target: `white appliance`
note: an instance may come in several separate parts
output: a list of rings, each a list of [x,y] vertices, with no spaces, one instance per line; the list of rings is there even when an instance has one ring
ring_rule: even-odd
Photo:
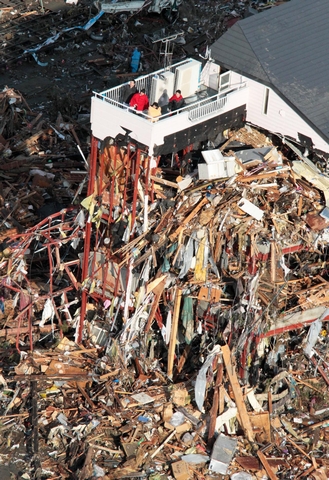
[[[175,90],[181,90],[181,93],[184,98],[188,97],[191,95],[195,94],[199,87],[201,75],[201,71],[202,63],[196,60],[192,59],[189,62],[176,68],[175,77]]]
[[[174,89],[174,81],[175,77],[174,73],[169,71],[156,75],[152,78],[150,95],[149,100],[150,98],[150,105],[154,102],[158,102],[160,97],[162,96],[165,90],[169,99],[173,95]]]
[[[206,151],[201,151],[202,155],[206,163],[204,164],[198,164],[199,179],[206,180],[210,180],[220,178],[225,178],[233,176],[236,172],[237,165],[234,156],[228,157],[223,156],[220,150],[210,150]]]

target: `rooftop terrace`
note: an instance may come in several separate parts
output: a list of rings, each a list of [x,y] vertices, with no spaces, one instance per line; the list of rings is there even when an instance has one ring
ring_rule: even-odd
[[[115,138],[118,134],[122,134],[128,129],[132,138],[150,147],[163,144],[165,136],[181,131],[243,104],[245,100],[246,90],[245,84],[240,84],[231,89],[229,84],[223,89],[219,91],[213,88],[208,76],[204,74],[207,64],[202,70],[202,63],[195,60],[188,59],[172,66],[135,79],[137,90],[145,89],[151,104],[159,99],[165,90],[169,99],[177,89],[181,89],[185,102],[185,106],[176,111],[177,115],[170,112],[163,113],[155,123],[149,115],[148,117],[147,111],[135,113],[133,109],[123,103],[123,94],[126,83],[99,93],[95,91],[92,99],[91,120],[93,136],[101,140],[107,137]]]

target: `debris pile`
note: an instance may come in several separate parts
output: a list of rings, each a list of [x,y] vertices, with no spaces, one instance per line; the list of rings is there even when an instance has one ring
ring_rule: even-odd
[[[127,188],[121,187],[125,183],[127,147],[122,146],[119,155],[124,161],[113,166],[117,159],[115,146],[104,147],[103,155],[106,160],[100,171],[99,183],[105,186],[101,198],[94,193],[89,197],[88,208],[99,221],[101,234],[96,245],[97,255],[90,253],[93,268],[87,276],[84,289],[108,299],[105,312],[111,328],[116,331],[122,314],[112,315],[124,305],[123,316],[125,333],[130,340],[126,346],[126,359],[134,345],[130,341],[143,330],[148,331],[155,320],[168,341],[162,324],[171,323],[177,289],[182,289],[184,320],[181,333],[188,344],[204,331],[211,331],[213,336],[228,341],[231,337],[240,338],[239,345],[243,346],[253,331],[256,337],[266,337],[295,328],[299,314],[304,310],[303,323],[314,320],[319,312],[324,313],[326,309],[326,266],[328,223],[324,198],[327,187],[328,178],[310,167],[311,163],[290,149],[291,160],[258,133],[253,143],[254,130],[241,129],[219,149],[201,152],[207,163],[198,163],[198,170],[172,181],[162,177],[166,168],[154,168],[151,175],[153,202],[147,217],[148,228],[145,232],[145,198],[141,195],[146,188],[142,177],[138,177],[140,195],[135,207],[127,202]],[[233,140],[250,147],[236,152],[228,151],[228,156],[223,156],[220,150],[228,150]],[[109,226],[101,218],[111,219]],[[208,180],[199,180],[204,173]]]
[[[3,414],[11,425],[11,414],[24,417],[14,429],[21,432],[21,445],[31,438],[35,473],[37,456],[45,475],[84,479],[93,477],[162,479],[217,478],[246,479],[307,477],[312,479],[327,478],[328,385],[327,276],[326,261],[328,225],[326,218],[326,178],[294,145],[269,138],[249,127],[233,132],[220,148],[200,150],[195,169],[192,156],[189,173],[174,176],[175,169],[167,167],[165,157],[151,171],[153,198],[147,218],[148,229],[143,233],[145,221],[142,176],[135,211],[130,201],[129,184],[124,184],[127,151],[134,145],[105,143],[94,191],[82,202],[83,208],[73,222],[77,230],[84,232],[86,246],[91,231],[87,276],[80,285],[67,269],[75,260],[63,261],[63,251],[53,241],[41,240],[38,226],[38,241],[51,252],[49,263],[82,293],[81,310],[63,299],[49,311],[49,293],[39,300],[45,301],[41,321],[32,309],[29,319],[40,327],[49,325],[49,336],[30,340],[32,352],[23,347],[29,334],[17,333],[20,360],[14,370],[3,364],[3,406]],[[27,415],[23,392],[38,405],[37,418]],[[80,332],[79,313],[83,318],[84,338],[80,347],[74,341]],[[62,326],[58,320],[64,312],[72,316]],[[84,316],[82,312],[84,294],[88,299]],[[117,163],[115,169],[112,162],[114,151]],[[63,241],[74,242],[68,234]],[[58,243],[63,242],[59,229]]]
[[[328,177],[315,166],[316,161],[286,139],[264,134],[249,126],[226,133],[226,141],[219,145],[196,145],[186,151],[152,158],[129,138],[129,133],[99,144],[78,115],[79,105],[57,96],[55,122],[32,110],[21,93],[7,87],[0,94],[0,331],[1,353],[0,396],[1,421],[0,464],[8,465],[18,479],[95,479],[144,478],[152,480],[225,479],[237,480],[306,478],[320,480],[328,478],[329,408],[328,404],[329,278],[327,264],[329,229]],[[158,30],[147,26],[156,23],[153,17],[93,17],[89,29],[71,31],[72,23],[84,24],[85,11],[65,16],[64,46],[56,41],[57,51],[83,51],[85,64],[77,56],[74,77],[96,71],[105,82],[108,73],[127,75],[128,54],[137,46],[141,47],[144,71],[160,61],[162,47],[153,43],[181,27],[183,32],[173,51],[178,57],[201,51],[211,38],[245,12],[246,2],[211,2],[201,6],[204,17],[190,21],[193,9],[170,26],[157,19]],[[44,28],[36,42],[38,67],[43,65],[49,23],[57,15],[44,15]],[[11,65],[18,49],[10,22],[3,27],[9,47],[1,61]],[[63,77],[69,74],[64,61],[48,67]],[[95,172],[87,153],[100,150]],[[248,2],[259,10],[281,2]],[[25,34],[32,24],[21,22]],[[96,54],[93,41],[99,44]]]
[[[109,478],[221,478],[294,478],[305,473],[311,478],[320,478],[326,470],[327,388],[327,301],[328,277],[326,267],[328,224],[326,217],[326,178],[295,148],[247,127],[229,133],[229,138],[218,148],[200,150],[196,159],[192,155],[183,175],[162,157],[150,173],[151,206],[145,220],[142,174],[139,178],[141,195],[134,201],[124,181],[129,163],[125,161],[128,145],[105,144],[97,184],[89,183],[89,195],[82,202],[82,209],[73,205],[49,216],[19,234],[10,230],[13,214],[4,222],[1,270],[1,338],[11,355],[2,358],[1,396],[3,427],[2,458],[22,468],[22,459],[16,458],[14,445],[26,448],[32,459],[30,475],[42,470],[42,475],[84,479],[105,475]],[[20,94],[9,92],[16,100],[3,111],[7,120],[13,116],[12,108]],[[89,259],[86,279],[80,276],[84,257]],[[25,125],[21,142],[26,146],[31,130]],[[83,327],[84,341],[79,347],[76,342]],[[5,149],[18,144],[14,134]],[[90,191],[99,184],[106,188]],[[86,295],[85,315],[81,310]]]
[[[78,134],[82,131],[85,138],[84,129],[88,131],[85,125],[69,118],[58,113],[57,120],[53,123],[46,119],[42,112],[38,113],[33,112],[22,95],[13,89],[6,87],[0,94],[1,115],[0,134],[0,173],[1,183],[0,200],[1,236],[6,235],[7,229],[15,229],[18,234],[50,215],[59,211],[64,207],[76,203],[78,195],[85,194],[87,186],[87,173],[88,164],[86,158],[89,146],[85,141],[79,139]]]

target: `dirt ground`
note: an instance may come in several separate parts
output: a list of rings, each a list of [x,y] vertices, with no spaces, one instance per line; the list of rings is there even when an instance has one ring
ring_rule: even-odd
[[[41,110],[55,116],[60,109],[74,117],[78,110],[89,108],[92,91],[100,91],[129,80],[129,60],[133,49],[137,46],[142,52],[142,74],[160,68],[163,60],[159,44],[152,44],[153,39],[162,38],[182,31],[185,44],[196,41],[197,47],[192,46],[188,51],[179,44],[171,44],[174,61],[182,59],[191,53],[196,55],[203,54],[205,50],[226,28],[225,23],[233,19],[231,12],[243,13],[245,5],[241,2],[215,1],[201,1],[197,3],[187,0],[179,7],[179,17],[170,23],[161,15],[147,15],[143,12],[130,17],[126,15],[116,16],[105,14],[87,31],[75,30],[69,38],[63,35],[52,44],[39,50],[37,54],[37,60],[30,54],[21,55],[16,45],[22,45],[24,49],[34,48],[66,27],[82,26],[99,12],[92,2],[84,0],[76,5],[67,4],[62,0],[32,0],[32,2],[12,3],[12,18],[0,18],[0,40],[5,58],[0,67],[0,90],[7,86],[15,89],[22,93],[31,109]]]
[[[32,110],[41,110],[51,115],[57,110],[56,99],[61,98],[75,104],[75,99],[79,104],[82,95],[93,90],[99,91],[106,87],[103,77],[97,74],[85,76],[76,74],[76,68],[79,62],[84,62],[86,57],[92,52],[97,50],[97,45],[87,37],[82,39],[76,46],[76,50],[79,50],[79,55],[75,56],[72,51],[73,45],[71,41],[66,45],[59,45],[55,43],[53,47],[41,52],[38,56],[40,62],[49,64],[41,67],[33,58],[31,54],[8,65],[2,69],[0,77],[0,89],[7,87],[20,91]],[[46,11],[50,11],[59,16],[71,10],[72,6],[67,4],[62,0],[44,0],[43,4]]]

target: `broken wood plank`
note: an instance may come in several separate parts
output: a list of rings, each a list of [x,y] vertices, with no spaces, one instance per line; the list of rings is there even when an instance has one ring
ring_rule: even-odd
[[[208,200],[205,196],[190,213],[183,221],[181,224],[174,233],[172,233],[169,237],[171,241],[175,240],[179,235],[180,233],[185,227],[188,223],[201,209],[204,205],[208,203]]]
[[[264,454],[261,450],[258,450],[257,454],[268,475],[270,479],[271,480],[278,480],[278,477],[274,473],[267,459]]]
[[[245,433],[247,438],[250,442],[254,442],[254,436],[252,427],[247,409],[244,401],[243,396],[236,372],[234,367],[231,361],[231,353],[230,349],[227,345],[223,345],[221,349],[226,370],[233,392],[234,396],[240,419],[241,425]]]
[[[172,188],[179,189],[179,185],[177,183],[169,181],[160,177],[154,176],[155,175],[150,175],[150,179],[157,183],[165,185]]]
[[[168,361],[167,374],[169,378],[173,379],[173,368],[175,352],[177,336],[179,316],[182,294],[182,290],[179,286],[176,291],[173,316],[171,329],[169,346],[168,353]]]

